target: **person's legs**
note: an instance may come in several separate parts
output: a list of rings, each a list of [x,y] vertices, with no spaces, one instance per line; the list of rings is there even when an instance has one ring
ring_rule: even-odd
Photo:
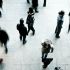
[[[0,64],[2,64],[3,60],[3,58],[0,58]]]
[[[47,6],[46,5],[46,0],[44,0],[43,7]]]
[[[35,34],[35,30],[33,26],[32,25],[31,29],[33,33],[33,36]]]
[[[59,28],[56,34],[56,38],[60,38],[59,33],[60,35],[61,29],[62,28]]]
[[[56,26],[55,33],[57,33],[57,28]]]
[[[23,38],[23,44],[27,43],[26,42],[26,35],[24,35]]]
[[[8,53],[7,42],[4,43],[5,49],[5,53],[7,54]]]
[[[38,8],[36,7],[34,7],[36,13],[38,13]]]
[[[28,25],[28,34],[30,31],[31,27]]]

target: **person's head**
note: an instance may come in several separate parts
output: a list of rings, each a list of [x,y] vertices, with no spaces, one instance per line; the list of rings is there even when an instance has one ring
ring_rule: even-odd
[[[57,14],[64,16],[65,12],[62,10]]]
[[[24,21],[21,17],[20,22],[21,26],[24,22]]]
[[[34,8],[30,7],[28,13],[29,14],[35,15],[34,14],[33,9]]]

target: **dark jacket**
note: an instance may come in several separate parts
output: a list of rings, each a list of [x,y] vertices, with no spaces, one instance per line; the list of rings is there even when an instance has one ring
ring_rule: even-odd
[[[1,43],[5,43],[9,40],[9,36],[8,35],[6,32],[7,31],[1,30],[0,31],[0,41]]]
[[[28,35],[27,29],[24,25],[18,24],[17,25],[17,29],[22,36]]]
[[[28,15],[27,19],[26,20],[26,24],[28,24],[28,26],[33,26],[34,22],[34,17],[32,15]]]

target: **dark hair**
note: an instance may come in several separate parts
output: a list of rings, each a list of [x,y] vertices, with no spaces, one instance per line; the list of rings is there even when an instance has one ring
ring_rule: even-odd
[[[24,21],[21,17],[20,22],[21,25],[22,23],[23,25]]]
[[[63,11],[58,12],[59,15],[64,15],[66,13]]]

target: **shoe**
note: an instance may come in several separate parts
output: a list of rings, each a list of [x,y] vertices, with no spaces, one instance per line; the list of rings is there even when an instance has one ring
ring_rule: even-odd
[[[23,45],[24,44],[28,41],[23,41]]]
[[[60,36],[56,36],[56,38],[60,38]]]

